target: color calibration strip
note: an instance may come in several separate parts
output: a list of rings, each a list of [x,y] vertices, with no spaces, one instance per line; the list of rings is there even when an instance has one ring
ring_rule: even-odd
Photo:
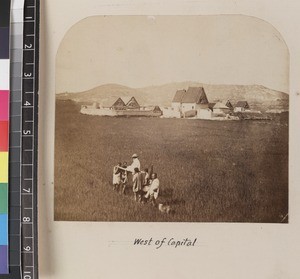
[[[10,62],[9,58],[10,42],[10,0],[1,0],[0,5],[0,274],[9,274],[8,241],[8,191],[9,187],[8,182],[9,172],[8,174],[9,158],[9,123],[10,91],[9,93],[10,85]]]
[[[9,236],[9,270],[11,277],[18,279],[20,274],[21,256],[21,185],[21,133],[22,111],[22,92],[23,52],[23,36],[24,0],[11,0],[11,18],[10,41],[10,131],[9,154]]]

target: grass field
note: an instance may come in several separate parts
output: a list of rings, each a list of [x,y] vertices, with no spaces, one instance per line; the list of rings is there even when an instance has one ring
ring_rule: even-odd
[[[288,212],[288,121],[287,116],[271,121],[213,121],[178,119],[140,118],[114,118],[83,115],[79,113],[79,106],[70,101],[57,101],[56,107],[55,178],[55,220],[110,221],[231,222],[281,222]],[[118,194],[111,189],[112,169],[119,161],[130,161],[133,153],[139,153],[142,168],[153,164],[161,183],[161,202],[170,204],[175,214],[163,214],[148,204],[144,205],[134,202],[130,191],[124,196]],[[289,218],[285,218],[283,222],[287,222]]]

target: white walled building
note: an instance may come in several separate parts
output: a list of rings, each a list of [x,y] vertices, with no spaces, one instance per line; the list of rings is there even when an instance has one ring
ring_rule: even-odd
[[[174,110],[177,111],[181,111],[182,97],[183,99],[184,94],[186,94],[186,90],[184,89],[182,90],[177,90],[175,95],[172,101],[172,105],[171,105]]]
[[[200,109],[207,109],[208,107],[208,103],[209,103],[205,92],[203,87],[189,87],[187,91],[185,90],[178,90],[175,95],[172,102],[172,108],[177,109],[183,113],[194,110],[198,111]]]

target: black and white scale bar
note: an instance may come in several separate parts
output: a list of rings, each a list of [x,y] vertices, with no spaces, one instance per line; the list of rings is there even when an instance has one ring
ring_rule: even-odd
[[[22,174],[21,181],[21,247],[22,279],[34,279],[38,278],[38,253],[37,245],[38,241],[37,236],[37,149],[38,106],[38,60],[39,38],[39,0],[25,0],[24,11],[24,25],[23,48],[23,65],[22,88],[22,107],[21,144],[22,148],[21,165],[21,170]]]

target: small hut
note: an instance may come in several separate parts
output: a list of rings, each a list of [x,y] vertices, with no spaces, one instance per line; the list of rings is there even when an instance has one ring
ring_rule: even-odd
[[[127,107],[126,106],[124,102],[121,98],[118,98],[113,104],[111,107],[111,109],[118,110],[123,110]]]
[[[250,109],[250,107],[247,101],[238,101],[234,108],[234,111],[237,112],[242,112]]]
[[[228,114],[230,112],[230,108],[223,103],[219,102],[218,102],[214,105],[213,110],[213,112],[217,114]]]
[[[126,109],[131,110],[140,110],[140,106],[136,99],[134,98],[136,97],[122,97],[123,102],[124,101],[126,108]]]

